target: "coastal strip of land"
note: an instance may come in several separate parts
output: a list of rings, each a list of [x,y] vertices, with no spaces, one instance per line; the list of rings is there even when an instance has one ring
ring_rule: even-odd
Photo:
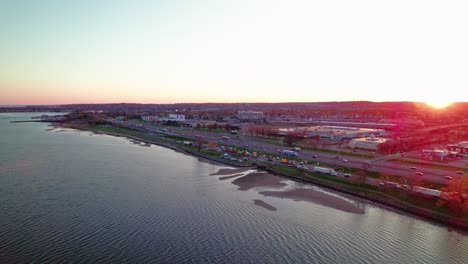
[[[237,168],[223,171],[217,175],[227,175],[236,174],[240,172],[245,172],[246,169],[257,169],[269,172],[273,174],[286,177],[293,180],[312,184],[345,194],[348,194],[382,206],[388,209],[392,209],[420,217],[439,223],[468,231],[468,220],[463,218],[459,218],[447,215],[431,210],[416,206],[381,192],[361,188],[354,186],[350,187],[339,183],[325,180],[318,177],[306,177],[276,168],[273,165],[259,162],[251,165],[234,163],[218,157],[208,155],[195,151],[181,148],[170,142],[163,142],[144,138],[133,135],[124,134],[108,131],[104,131],[93,129],[87,126],[75,126],[63,123],[53,124],[58,126],[86,131],[90,131],[95,133],[128,138],[143,142],[161,146],[172,149],[179,152],[192,155],[198,157],[200,160],[226,165]],[[267,195],[274,195],[271,192]]]

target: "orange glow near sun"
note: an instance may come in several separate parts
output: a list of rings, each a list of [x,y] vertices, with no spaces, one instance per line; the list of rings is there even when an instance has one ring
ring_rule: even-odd
[[[452,104],[452,102],[444,101],[429,101],[427,102],[426,103],[426,104],[434,108],[441,109],[445,108]]]

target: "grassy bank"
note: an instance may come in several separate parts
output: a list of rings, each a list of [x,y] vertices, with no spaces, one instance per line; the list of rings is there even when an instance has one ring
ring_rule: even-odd
[[[364,184],[360,184],[325,174],[315,173],[304,171],[289,167],[271,166],[271,172],[277,173],[281,175],[289,176],[336,190],[352,194],[382,203],[418,215],[430,218],[434,220],[466,229],[468,229],[468,212],[460,217],[454,217],[448,207],[444,205],[440,206],[437,203],[438,199],[431,197],[427,197],[416,194],[409,191],[388,187],[380,187]],[[264,164],[268,167],[270,165]]]

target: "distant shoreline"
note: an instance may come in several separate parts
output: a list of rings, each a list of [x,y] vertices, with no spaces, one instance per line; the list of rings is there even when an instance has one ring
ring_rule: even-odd
[[[168,143],[159,142],[146,139],[135,136],[116,133],[115,132],[103,131],[92,129],[85,126],[80,126],[64,123],[50,123],[56,127],[70,128],[85,131],[89,131],[94,133],[128,138],[168,148],[178,152],[191,155],[199,158],[201,161],[211,163],[218,165],[224,165],[241,168],[256,168],[280,176],[300,182],[308,183],[344,194],[347,194],[360,199],[377,204],[388,210],[395,210],[406,213],[410,215],[423,218],[441,224],[445,226],[458,228],[464,231],[468,231],[468,219],[462,219],[449,216],[411,205],[390,196],[380,193],[379,194],[387,197],[387,199],[372,196],[372,195],[338,186],[334,184],[310,178],[305,178],[297,176],[274,170],[271,166],[267,166],[258,164],[254,164],[254,166],[250,166],[230,163],[230,162],[204,155],[200,153],[183,149]]]

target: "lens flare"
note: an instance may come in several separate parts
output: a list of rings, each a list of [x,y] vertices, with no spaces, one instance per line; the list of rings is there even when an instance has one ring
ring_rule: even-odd
[[[441,109],[445,108],[451,105],[454,102],[442,101],[429,101],[427,102],[426,103],[426,104],[434,108]]]

